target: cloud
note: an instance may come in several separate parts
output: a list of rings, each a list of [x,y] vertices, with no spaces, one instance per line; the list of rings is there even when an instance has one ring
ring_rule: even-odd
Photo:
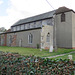
[[[8,15],[6,16],[2,16],[0,17],[1,23],[0,22],[1,26],[0,24],[1,28],[3,26],[8,29],[8,27],[9,29],[11,25],[12,25],[20,19],[26,18],[31,16],[43,13],[50,10],[50,8],[48,8],[48,4],[46,2],[46,7],[45,5],[44,7],[45,3],[43,0],[39,1],[41,0],[10,0],[9,2],[9,6],[6,10],[6,12]],[[45,8],[47,9],[44,9]]]
[[[26,18],[31,16],[43,13],[53,10],[50,6],[46,1],[47,0],[9,0],[9,6],[6,10],[6,13],[9,15],[5,16],[0,16],[0,27],[4,27],[8,29],[8,27],[9,29],[11,25],[12,25],[20,19]],[[75,8],[74,3],[75,3],[74,0],[68,1],[70,0],[60,0],[62,1],[58,0],[48,0],[52,6],[56,9],[59,7],[64,6],[65,6],[72,9],[72,8],[75,9],[74,6]],[[2,3],[2,0],[0,0],[0,3]]]
[[[24,10],[17,10],[20,9],[15,7],[17,6],[12,5],[12,2],[9,2],[9,7],[6,9],[6,13],[9,15],[5,16],[0,16],[0,27],[6,27],[4,28],[9,29],[11,25],[12,25],[20,19],[22,19],[26,17],[33,15],[32,14]],[[16,3],[16,5],[17,5],[17,4]]]
[[[35,14],[33,15],[43,13],[49,11],[53,9],[47,4],[46,0],[9,0],[11,1],[11,5],[16,9],[20,11],[25,11],[30,12]]]
[[[0,0],[0,4],[4,3],[2,2],[4,1]]]

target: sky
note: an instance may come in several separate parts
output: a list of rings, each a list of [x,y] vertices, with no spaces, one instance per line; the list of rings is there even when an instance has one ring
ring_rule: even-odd
[[[73,9],[75,12],[75,1],[73,0],[49,0],[45,1],[47,0],[0,0],[0,27],[6,27],[4,28],[8,29],[16,22],[21,19],[27,18],[33,16],[44,13],[51,11],[60,7],[64,6],[68,8]],[[47,2],[47,1],[52,5],[52,8]]]

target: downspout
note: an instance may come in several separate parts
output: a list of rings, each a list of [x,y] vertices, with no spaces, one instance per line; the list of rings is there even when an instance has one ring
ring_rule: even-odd
[[[56,53],[57,49],[57,45],[56,36],[56,14],[53,15],[54,23],[54,50]]]
[[[40,44],[40,51],[42,51],[41,45],[43,44],[41,42]],[[41,25],[41,34],[42,32],[42,23]]]

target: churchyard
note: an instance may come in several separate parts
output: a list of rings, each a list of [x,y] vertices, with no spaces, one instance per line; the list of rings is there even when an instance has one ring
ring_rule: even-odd
[[[40,49],[27,48],[19,47],[8,47],[0,46],[0,64],[1,62],[0,67],[0,74],[3,75],[64,75],[62,74],[67,75],[74,75],[75,71],[75,53],[71,53],[69,52],[71,52],[75,51],[75,50],[69,49],[61,49],[59,48],[57,52],[55,52],[49,53],[49,50],[44,50],[40,51]],[[66,53],[70,53],[70,56],[71,55],[73,56],[73,60],[69,60],[68,57],[69,54],[64,55],[65,56],[60,56],[53,58],[45,58],[43,57],[48,57],[58,55],[64,54]]]
[[[10,47],[4,46],[0,46],[0,51],[6,52],[19,53],[21,55],[28,56],[32,55],[42,57],[48,57],[62,54],[69,53],[75,51],[75,49],[62,49],[58,48],[57,52],[54,52],[54,51],[50,53],[49,50],[44,50],[44,48],[41,52],[40,49],[29,48],[19,47]]]

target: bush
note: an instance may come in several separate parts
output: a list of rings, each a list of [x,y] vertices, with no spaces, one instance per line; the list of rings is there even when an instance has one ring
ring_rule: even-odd
[[[22,56],[18,54],[14,53],[16,54],[10,53],[8,53],[0,52],[0,75],[70,75],[74,74],[75,66],[75,61],[71,61],[68,59],[63,59],[65,60],[59,59],[54,59],[56,60],[45,58],[47,59],[33,56]]]
[[[40,47],[39,43],[38,45],[37,43],[37,49],[41,48]]]

